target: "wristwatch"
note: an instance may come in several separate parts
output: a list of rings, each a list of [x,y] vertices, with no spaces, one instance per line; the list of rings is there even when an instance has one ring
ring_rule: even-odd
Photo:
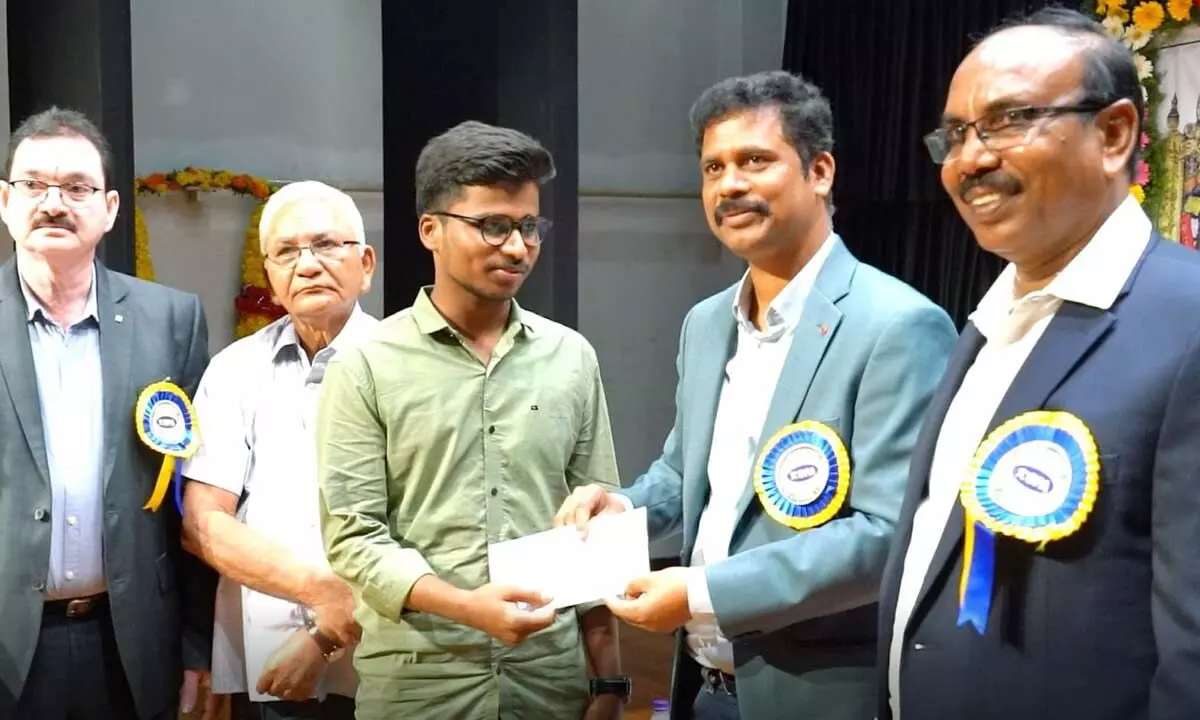
[[[344,655],[345,649],[334,640],[323,633],[317,625],[315,612],[306,606],[302,606],[301,608],[306,627],[310,636],[317,645],[326,661],[332,663],[338,660]]]
[[[326,661],[331,663],[337,661],[344,655],[345,649],[335,641],[326,635],[314,624],[308,626],[308,633],[317,645]]]
[[[632,695],[632,681],[630,677],[625,675],[608,678],[593,678],[590,682],[590,690],[591,696],[604,695],[616,695],[623,703],[627,703]]]

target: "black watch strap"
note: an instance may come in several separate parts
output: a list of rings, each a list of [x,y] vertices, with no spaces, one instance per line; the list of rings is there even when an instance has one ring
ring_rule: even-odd
[[[590,690],[592,696],[603,695],[614,695],[626,702],[631,698],[632,692],[632,679],[628,676],[618,676],[606,678],[593,678],[590,682]]]

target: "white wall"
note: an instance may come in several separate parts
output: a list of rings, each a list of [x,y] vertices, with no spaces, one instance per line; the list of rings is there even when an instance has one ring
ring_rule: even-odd
[[[580,233],[579,244],[579,327],[597,349],[605,381],[623,483],[631,483],[657,456],[674,419],[675,361],[680,324],[686,311],[699,300],[737,280],[745,267],[709,233],[698,198],[699,176],[694,140],[688,122],[688,108],[705,88],[724,77],[780,67],[786,0],[579,0]],[[656,544],[655,555],[667,556],[679,551],[677,538]]]
[[[293,179],[315,177],[338,184],[378,186],[382,179],[382,106],[380,0],[203,0],[131,0],[134,111],[137,151],[134,165],[139,174],[192,164],[211,167],[215,164],[261,175]]]
[[[318,179],[350,190],[363,215],[369,241],[382,259],[382,92],[379,0],[204,0],[131,0],[135,168],[139,176],[189,165],[249,173],[275,180]],[[253,203],[224,193],[212,193],[192,203],[182,197],[138,198],[146,217],[158,282],[200,294],[209,317],[211,346],[217,350],[231,341],[235,316],[231,305],[240,288],[240,259],[244,232]],[[382,272],[363,307],[376,316],[383,315]]]

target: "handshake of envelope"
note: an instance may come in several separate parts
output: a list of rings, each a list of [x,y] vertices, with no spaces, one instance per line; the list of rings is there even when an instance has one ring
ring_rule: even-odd
[[[638,508],[627,512],[600,515],[590,520],[585,538],[573,524],[489,545],[488,552],[490,582],[535,591],[551,599],[547,607],[559,609],[621,596],[630,580],[650,573],[648,536],[645,508]]]

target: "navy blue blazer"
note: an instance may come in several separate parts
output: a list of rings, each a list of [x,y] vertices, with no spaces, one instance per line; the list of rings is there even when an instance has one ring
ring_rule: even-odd
[[[1023,412],[1040,408],[1069,411],[1083,420],[1094,435],[1101,457],[1100,488],[1094,511],[1075,535],[1048,544],[1042,552],[1013,539],[997,536],[995,586],[986,635],[956,625],[964,517],[957,503],[927,574],[907,630],[901,664],[900,711],[903,720],[1075,720],[1194,720],[1200,717],[1200,254],[1154,235],[1114,305],[1106,311],[1068,302],[1062,305],[1014,381],[992,421],[992,427]],[[917,505],[926,493],[936,438],[951,400],[984,340],[975,326],[966,326],[927,417],[912,458],[909,484],[885,573],[880,604],[878,719],[890,720],[887,667],[902,566]]]

